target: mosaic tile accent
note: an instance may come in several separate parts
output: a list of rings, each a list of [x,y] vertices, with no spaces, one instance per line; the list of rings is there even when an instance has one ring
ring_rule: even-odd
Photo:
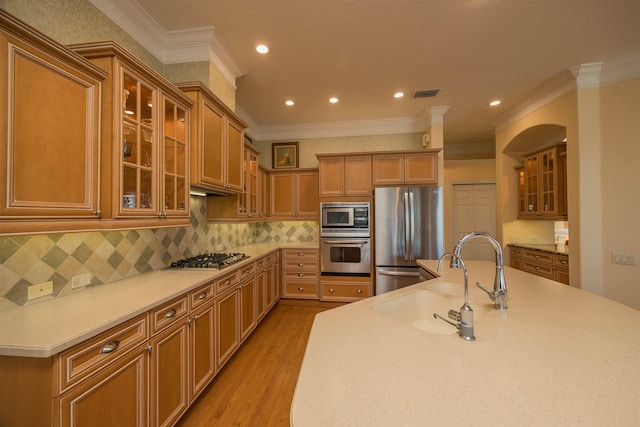
[[[53,298],[82,290],[71,289],[71,277],[87,273],[92,273],[91,286],[97,286],[150,271],[164,268],[172,262],[190,256],[205,252],[224,251],[254,242],[269,242],[292,241],[310,242],[319,240],[319,225],[317,221],[285,221],[242,224],[207,224],[206,199],[192,196],[190,226],[169,228],[119,231],[87,232],[22,236],[0,237],[0,297],[19,305],[27,304],[27,286],[53,280],[54,289]]]

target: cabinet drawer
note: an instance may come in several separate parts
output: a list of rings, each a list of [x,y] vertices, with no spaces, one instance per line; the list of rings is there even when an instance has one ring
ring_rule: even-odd
[[[347,284],[341,283],[321,283],[321,299],[329,301],[331,300],[350,301],[362,299],[371,296],[371,284],[365,283],[351,283]]]
[[[271,263],[271,257],[269,256],[265,256],[255,261],[255,271],[258,272],[262,270]]]
[[[292,259],[297,259],[302,257],[313,258],[318,258],[318,250],[314,249],[283,249],[283,260]]]
[[[233,287],[237,287],[239,280],[239,274],[238,270],[235,270],[219,278],[215,279],[214,283],[215,285],[215,290],[217,296],[223,293],[227,290]]]
[[[255,263],[252,262],[252,263],[245,265],[239,269],[239,273],[240,277],[239,280],[241,281],[249,277],[254,274],[255,274]]]
[[[283,296],[298,298],[309,298],[318,299],[318,287],[317,283],[310,282],[296,281],[288,281],[290,282],[285,282],[284,287],[285,295]]]
[[[557,255],[554,255],[554,264],[556,268],[563,269],[568,269],[568,255],[559,254],[555,254]]]
[[[187,315],[188,311],[188,301],[187,294],[183,296],[168,302],[154,309],[150,312],[151,326],[151,336],[155,335],[156,333],[172,324],[182,317]]]
[[[320,277],[317,270],[295,270],[297,271],[284,270],[282,274],[283,280],[298,280],[302,279],[309,280],[316,280]]]
[[[522,249],[513,247],[511,247],[510,250],[511,257],[519,258],[522,257]]]
[[[319,265],[317,260],[301,259],[297,259],[293,260],[285,259],[283,262],[283,267],[285,270],[296,271],[319,271]]]
[[[190,292],[190,310],[193,310],[198,307],[212,299],[214,296],[214,282],[212,281]]]
[[[524,260],[522,264],[522,270],[536,275],[550,279],[554,280],[554,274],[553,269],[551,265],[537,264],[536,263]]]
[[[56,359],[60,382],[58,392],[61,393],[70,386],[102,369],[117,360],[123,355],[148,339],[148,323],[147,314],[145,313],[105,332],[93,338],[75,346],[61,353]]]
[[[533,250],[523,250],[523,257],[524,259],[536,261],[542,263],[547,263],[552,266],[553,260],[554,255],[550,253],[537,251]]]

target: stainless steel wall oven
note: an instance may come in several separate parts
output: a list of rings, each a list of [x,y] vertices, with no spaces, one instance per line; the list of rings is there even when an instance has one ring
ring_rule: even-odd
[[[371,271],[370,211],[370,202],[332,202],[330,203],[321,203],[321,220],[320,241],[321,275],[348,275],[369,276]]]

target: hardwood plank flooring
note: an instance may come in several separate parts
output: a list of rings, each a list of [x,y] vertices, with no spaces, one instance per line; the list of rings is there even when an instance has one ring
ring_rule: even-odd
[[[290,406],[312,323],[316,314],[332,306],[290,304],[281,300],[271,311],[233,357],[220,372],[178,424],[179,427],[222,426],[290,426]]]

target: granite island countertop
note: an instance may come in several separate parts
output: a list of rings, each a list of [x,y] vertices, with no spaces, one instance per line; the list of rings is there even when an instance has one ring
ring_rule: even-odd
[[[445,268],[439,278],[320,313],[315,317],[291,406],[291,426],[351,426],[498,425],[597,425],[640,426],[640,311],[602,297],[507,267],[505,273],[509,292],[508,311],[491,310],[475,322],[476,342],[463,341],[454,330],[450,335],[431,334],[393,320],[371,310],[372,305],[440,283],[463,284],[462,271]],[[468,260],[469,284],[480,280],[490,288],[495,270],[494,263]],[[436,261],[419,261],[422,266],[435,273]],[[471,301],[472,307],[490,303],[488,298],[482,302]]]
[[[318,242],[279,242],[277,243],[258,243],[228,249],[227,252],[243,252],[250,257],[222,270],[164,269],[138,275],[110,283],[84,289],[71,294],[23,306],[6,303],[0,307],[0,356],[48,357],[61,352],[117,325],[231,271],[253,262],[256,258],[282,248],[318,248]]]

